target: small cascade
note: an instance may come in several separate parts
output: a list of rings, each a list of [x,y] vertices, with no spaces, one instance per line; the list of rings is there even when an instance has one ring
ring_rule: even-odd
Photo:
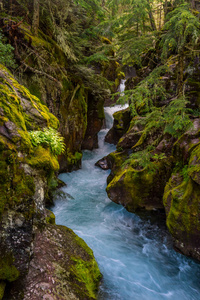
[[[113,114],[118,111],[124,109],[128,107],[128,104],[124,104],[126,105],[117,105],[110,107],[105,107],[104,109],[105,117],[106,129],[110,129],[113,125]]]
[[[121,82],[119,86],[118,90],[121,94],[119,95],[122,96],[124,95],[125,85],[126,79],[121,79]]]
[[[110,129],[113,125],[113,114],[118,111],[126,108],[130,105],[126,104],[124,105],[116,105],[112,106],[104,107],[105,119],[106,129]],[[124,95],[125,85],[126,80],[124,79],[122,79],[120,84],[118,88],[118,91],[121,92],[121,96],[123,96]]]

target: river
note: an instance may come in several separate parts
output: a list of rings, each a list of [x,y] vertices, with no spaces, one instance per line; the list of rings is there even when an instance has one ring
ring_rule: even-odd
[[[56,223],[64,225],[74,230],[76,234],[83,238],[88,245],[93,251],[103,277],[103,281],[100,287],[98,298],[100,300],[162,300],[166,299],[175,300],[200,300],[200,265],[193,260],[186,257],[174,251],[172,245],[171,239],[164,226],[146,219],[142,219],[137,215],[129,213],[121,206],[114,203],[109,200],[105,191],[106,185],[106,181],[109,171],[104,171],[94,165],[102,157],[115,150],[115,146],[104,142],[104,138],[108,129],[102,129],[99,134],[99,149],[92,151],[84,151],[83,156],[82,169],[73,172],[60,174],[60,179],[67,183],[67,187],[61,188],[67,197],[56,199],[55,204],[52,210],[56,216]],[[112,123],[112,113],[119,108],[114,107],[105,109],[108,128]]]

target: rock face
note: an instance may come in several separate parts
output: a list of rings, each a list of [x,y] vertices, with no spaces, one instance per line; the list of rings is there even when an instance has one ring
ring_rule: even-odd
[[[149,168],[138,169],[136,161],[133,160],[130,165],[128,164],[122,168],[118,168],[114,173],[114,177],[109,176],[109,182],[106,190],[110,199],[116,203],[122,204],[129,211],[134,212],[140,209],[152,210],[164,208],[162,201],[162,197],[164,190],[166,180],[169,178],[169,166],[167,166],[166,162],[160,163],[156,162]],[[113,153],[114,160],[117,154]]]
[[[66,56],[54,40],[44,34],[35,37],[30,30],[30,26],[22,23],[21,28],[23,31],[23,43],[18,43],[18,50],[21,54],[21,60],[26,59],[27,55],[34,47],[34,51],[23,70],[23,77],[20,73],[20,79],[25,86],[29,89],[31,93],[41,99],[42,103],[46,104],[50,111],[60,122],[59,130],[65,139],[66,149],[65,153],[59,157],[60,168],[60,172],[65,172],[74,170],[80,168],[82,155],[81,149],[90,149],[97,148],[97,135],[101,127],[104,118],[103,107],[105,96],[105,91],[101,88],[97,77],[93,71],[89,72],[87,68],[83,68],[76,66],[70,66]],[[31,39],[31,45],[28,43]],[[36,55],[38,59],[34,59]]]
[[[143,117],[134,117],[131,121],[129,129],[119,140],[117,144],[117,150],[98,162],[97,165],[103,169],[111,168],[111,172],[108,178],[107,193],[110,199],[116,203],[121,204],[129,211],[134,212],[138,212],[144,210],[165,210],[167,226],[174,240],[174,245],[175,249],[186,255],[194,257],[200,261],[200,208],[199,204],[200,194],[200,179],[199,174],[200,170],[199,166],[200,162],[200,137],[199,139],[200,121],[199,117],[193,120],[193,127],[177,139],[168,134],[163,134],[163,131],[159,128],[148,131],[148,124],[142,123]],[[111,132],[115,130],[114,126]]]
[[[200,182],[199,178],[200,164],[200,145],[199,147],[200,139],[199,137],[200,119],[195,120],[193,129],[185,133],[174,145],[174,153],[186,164],[178,173],[176,169],[172,174],[170,179],[166,185],[163,200],[165,207],[167,218],[167,225],[171,234],[174,238],[175,247],[184,254],[188,255],[200,260],[200,209],[199,205],[200,193]]]
[[[95,102],[94,95],[89,95],[88,100],[88,107],[87,120],[88,120],[87,124],[87,128],[84,139],[81,146],[83,150],[87,149],[88,150],[92,150],[96,148],[98,148],[98,133],[101,129],[103,124],[104,116],[104,111],[103,106],[104,102],[102,96],[102,99],[96,97],[96,101]]]
[[[42,288],[35,286],[35,290],[31,289],[29,279],[34,277],[33,264],[37,264],[38,272],[44,275],[42,261],[48,262],[50,254],[47,250],[48,246],[54,251],[54,255],[46,270],[46,274],[50,279],[55,269],[57,273],[57,280],[51,282],[51,287],[54,292],[62,295],[63,299],[80,299],[82,295],[86,299],[94,298],[100,275],[91,252],[86,246],[83,241],[79,239],[70,230],[52,225],[46,225],[53,222],[55,218],[45,209],[45,202],[55,179],[55,174],[59,169],[58,160],[47,144],[33,146],[29,130],[41,130],[47,127],[58,128],[59,122],[40,101],[25,88],[17,82],[5,68],[1,65],[0,74],[0,168],[0,299],[15,299],[23,299],[24,295],[27,299],[42,299],[46,284]],[[89,283],[77,272],[81,267],[91,275]],[[40,261],[37,255],[38,243],[40,244],[43,255]],[[64,261],[58,261],[59,254],[71,263],[64,265]],[[52,237],[51,229],[57,236],[57,240]],[[63,289],[66,280],[68,288]],[[73,284],[78,287],[71,290]],[[33,296],[27,298],[31,291]],[[71,250],[66,254],[67,247]],[[61,239],[66,242],[61,244]],[[66,279],[68,272],[70,276]],[[59,284],[59,280],[64,285]]]
[[[35,233],[35,238],[33,244],[33,251],[34,255],[32,261],[31,259],[29,270],[24,283],[25,287],[24,300],[51,299],[59,300],[72,299],[95,299],[99,281],[101,277],[99,270],[91,249],[87,247],[83,240],[76,236],[73,231],[63,226],[57,226],[48,224],[43,231],[39,230]]]

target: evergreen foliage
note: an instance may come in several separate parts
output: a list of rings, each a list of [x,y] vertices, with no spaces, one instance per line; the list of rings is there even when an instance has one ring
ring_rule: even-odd
[[[138,114],[145,114],[152,111],[152,109],[156,103],[157,99],[162,100],[166,98],[167,98],[168,94],[164,86],[164,83],[162,77],[169,69],[166,65],[161,65],[153,70],[153,71],[132,90],[125,91],[124,96],[119,97],[119,102],[124,102],[122,101],[128,102],[129,100],[130,104],[133,117],[134,116]]]
[[[165,24],[163,30],[166,31],[163,36],[161,44],[162,46],[162,57],[166,59],[167,55],[174,52],[179,54],[183,51],[186,46],[191,47],[188,49],[192,50],[197,44],[199,40],[200,30],[200,26],[199,19],[191,12],[189,8],[189,4],[182,4],[167,15],[166,23]]]
[[[190,102],[184,97],[180,97],[180,98],[175,99],[170,102],[169,106],[166,107],[164,112],[164,116],[166,124],[165,128],[164,133],[168,133],[175,137],[179,137],[182,133],[189,129],[192,125],[189,115],[192,111],[192,110],[187,108],[187,104]]]

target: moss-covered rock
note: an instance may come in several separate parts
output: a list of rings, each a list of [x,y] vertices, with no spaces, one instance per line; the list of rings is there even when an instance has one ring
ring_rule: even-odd
[[[162,197],[166,181],[169,178],[171,169],[171,164],[170,160],[167,160],[159,162],[153,162],[150,167],[144,168],[138,168],[136,163],[134,165],[134,160],[130,163],[124,163],[123,167],[119,166],[120,163],[114,163],[118,166],[111,176],[109,178],[109,183],[106,190],[110,199],[115,202],[121,204],[126,207],[127,210],[134,212],[137,210],[142,209],[151,210],[163,208]],[[116,155],[116,161],[119,154],[115,153],[117,154],[112,154],[113,160]]]
[[[134,124],[141,118],[139,117],[133,117],[131,121],[128,129],[119,140],[117,144],[117,149],[130,149],[135,145],[136,145],[139,140],[141,137],[143,133],[144,127],[139,124]]]
[[[13,259],[9,254],[8,256],[6,252],[3,258],[1,258],[0,267],[0,280],[6,280],[10,282],[14,281],[18,278],[20,274],[16,267],[13,264]]]
[[[87,246],[85,242],[76,235],[75,235],[73,231],[63,226],[47,225],[43,231],[37,231],[33,246],[34,256],[31,262],[29,271],[25,283],[24,300],[32,299],[34,300],[50,297],[61,300],[70,299],[96,299],[96,295],[101,275],[91,249]]]
[[[117,144],[119,140],[127,131],[130,125],[131,117],[130,110],[131,109],[127,108],[126,109],[116,112],[113,114],[114,120],[113,127],[110,129],[105,138],[105,141],[109,143],[116,144]]]
[[[30,258],[31,248],[31,242],[33,238],[33,224],[38,224],[45,223],[44,210],[44,199],[45,193],[48,193],[48,178],[54,175],[52,174],[59,169],[58,161],[48,148],[38,147],[33,147],[28,130],[41,129],[48,126],[58,129],[59,121],[49,112],[48,108],[44,105],[23,86],[19,84],[5,68],[1,65],[0,72],[0,120],[1,118],[0,127],[0,174],[0,236],[1,240],[0,251],[1,264],[0,269],[0,279],[8,282],[15,281],[24,276],[28,269],[28,263]]]
[[[199,185],[190,178],[184,179],[180,173],[174,173],[171,177],[165,188],[163,199],[167,216],[167,224],[168,228],[174,239],[174,244],[176,248],[184,254],[188,255],[200,260],[200,213],[199,206],[200,190]]]

